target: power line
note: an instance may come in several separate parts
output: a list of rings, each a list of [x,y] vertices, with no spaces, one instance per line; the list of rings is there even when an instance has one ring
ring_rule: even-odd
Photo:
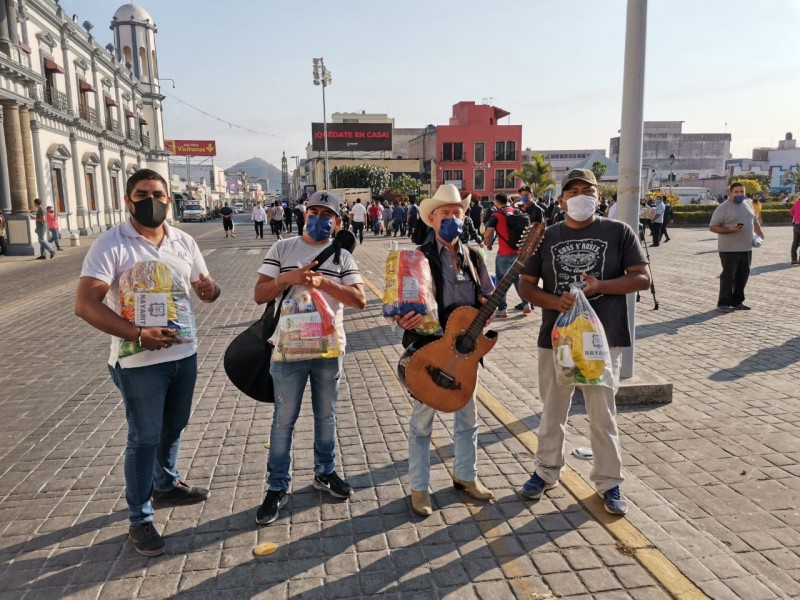
[[[224,124],[228,125],[230,128],[234,128],[255,134],[279,139],[299,141],[299,138],[291,138],[256,130],[234,123],[210,113],[179,98],[173,94],[167,93],[162,91],[165,95],[194,110],[205,116]]]

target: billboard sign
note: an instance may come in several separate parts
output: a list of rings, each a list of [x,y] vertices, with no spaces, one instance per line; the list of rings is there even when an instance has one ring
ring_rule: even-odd
[[[392,151],[392,123],[333,123],[327,125],[328,151],[352,151],[356,152],[369,151]],[[312,150],[317,151],[324,151],[325,147],[324,141],[325,137],[323,123],[312,123]]]
[[[212,140],[164,140],[165,150],[171,154],[177,156],[202,156],[211,157],[216,156],[216,143]]]

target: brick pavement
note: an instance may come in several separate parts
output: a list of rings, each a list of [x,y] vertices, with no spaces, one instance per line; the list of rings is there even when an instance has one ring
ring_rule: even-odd
[[[256,528],[253,514],[263,494],[270,408],[245,399],[226,381],[220,360],[229,341],[260,313],[251,300],[254,273],[268,244],[250,240],[246,225],[235,240],[219,238],[219,223],[185,226],[198,238],[213,275],[220,280],[225,294],[217,304],[199,306],[200,370],[193,414],[182,445],[180,466],[191,482],[210,483],[213,497],[202,506],[158,510],[156,520],[168,537],[167,555],[152,560],[136,556],[127,545],[122,466],[125,431],[122,403],[104,368],[108,339],[72,316],[74,284],[85,247],[69,249],[52,262],[0,264],[0,323],[5,368],[0,376],[0,457],[0,595],[11,598],[282,597],[503,597],[650,598],[667,596],[640,564],[618,548],[609,533],[560,487],[538,503],[522,502],[513,492],[525,480],[532,461],[527,449],[482,406],[478,472],[498,497],[491,505],[471,504],[450,486],[446,466],[452,457],[451,417],[444,415],[434,432],[433,502],[438,511],[425,521],[411,514],[408,503],[406,430],[411,404],[394,377],[400,338],[380,317],[380,301],[370,293],[365,311],[347,313],[349,347],[338,409],[338,455],[357,493],[348,504],[330,500],[310,487],[313,426],[309,410],[303,409],[294,444],[294,492],[286,512],[272,526]],[[625,488],[633,504],[629,519],[711,598],[787,598],[800,595],[800,545],[797,482],[799,460],[797,386],[800,329],[785,298],[797,297],[800,270],[787,267],[789,228],[768,229],[767,247],[757,252],[747,300],[755,311],[721,316],[714,312],[717,265],[713,235],[700,230],[676,229],[674,241],[651,250],[661,311],[654,312],[649,294],[643,295],[639,315],[639,358],[660,366],[676,387],[672,406],[623,408],[620,418],[628,477]],[[530,340],[540,321],[536,313],[496,324],[503,335],[481,375],[481,381],[527,425],[535,429],[540,409]],[[386,244],[369,236],[355,254],[367,277],[380,286]],[[581,405],[575,404],[568,441],[582,446],[589,428]],[[253,559],[250,548],[260,541],[277,541],[280,550],[268,558]],[[573,468],[585,475],[589,464],[574,460]]]

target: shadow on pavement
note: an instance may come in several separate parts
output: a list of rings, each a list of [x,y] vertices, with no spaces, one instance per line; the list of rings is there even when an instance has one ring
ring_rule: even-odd
[[[636,327],[636,339],[639,340],[661,334],[671,335],[675,335],[681,328],[699,324],[710,320],[722,314],[713,309],[702,313],[695,314],[665,322],[641,325]]]
[[[740,379],[752,373],[760,373],[779,370],[798,362],[800,358],[800,336],[785,342],[781,345],[761,349],[754,354],[744,359],[736,366],[730,369],[722,369],[710,375],[709,380],[720,382]]]
[[[769,265],[761,265],[757,267],[751,269],[750,276],[754,276],[766,273],[784,270],[789,270],[795,268],[790,262],[786,261],[788,262],[777,263]]]

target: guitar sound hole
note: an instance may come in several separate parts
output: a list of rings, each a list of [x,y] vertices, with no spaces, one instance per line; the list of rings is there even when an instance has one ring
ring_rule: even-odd
[[[473,341],[466,335],[461,335],[456,338],[455,347],[456,351],[461,354],[468,354],[474,351],[475,347],[474,341]]]
[[[457,390],[461,389],[461,384],[453,377],[446,372],[439,368],[436,367],[430,366],[426,366],[426,371],[434,383],[439,387],[450,390]]]

